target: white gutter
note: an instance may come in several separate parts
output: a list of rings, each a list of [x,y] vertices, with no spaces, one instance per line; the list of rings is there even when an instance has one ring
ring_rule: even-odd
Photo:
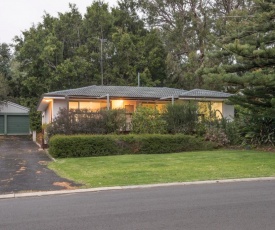
[[[172,103],[172,105],[174,105],[174,101],[175,99],[173,94],[172,96],[164,97],[160,98],[160,100],[162,100],[171,99]]]
[[[44,96],[43,99],[63,99],[67,98],[63,96],[61,97],[54,97],[48,96]]]
[[[189,100],[204,101],[223,101],[228,99],[226,98],[204,98],[190,97],[179,97],[179,99],[185,100]]]
[[[109,94],[105,94],[107,95],[103,95],[97,98],[101,99],[99,98],[105,98],[106,96],[107,100],[107,110],[110,110],[110,98]]]

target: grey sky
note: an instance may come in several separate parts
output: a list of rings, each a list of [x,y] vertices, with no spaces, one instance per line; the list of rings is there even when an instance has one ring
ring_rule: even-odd
[[[64,12],[68,11],[69,7],[69,3],[75,3],[82,15],[86,12],[86,7],[91,5],[93,2],[93,0],[0,0],[0,43],[6,42],[7,43],[11,43],[15,35],[20,36],[22,31],[29,29],[32,25],[42,21],[42,17],[45,11],[51,15],[56,16],[58,12]],[[111,6],[115,6],[118,0],[103,0]]]

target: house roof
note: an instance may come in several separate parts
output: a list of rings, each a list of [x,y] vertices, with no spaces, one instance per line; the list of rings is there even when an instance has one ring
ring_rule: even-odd
[[[38,105],[38,110],[43,111],[48,105],[47,99],[65,99],[65,97],[78,98],[100,98],[107,97],[107,94],[111,98],[120,98],[140,100],[170,100],[177,99],[200,100],[223,100],[232,95],[230,94],[221,92],[198,89],[191,90],[189,91],[181,89],[162,87],[145,87],[123,86],[99,86],[94,85],[80,88],[64,90],[51,92],[43,94]]]
[[[135,98],[146,99],[159,99],[165,97],[169,97],[173,96],[177,98],[182,94],[187,91],[185,90],[172,88],[160,87],[144,87],[122,86],[99,86],[93,85],[91,86],[74,89],[65,90],[52,92],[44,94],[43,96],[63,96],[92,97],[101,97],[107,94],[111,97]]]
[[[219,98],[224,99],[229,97],[233,95],[229,93],[220,92],[218,91],[214,91],[199,89],[194,89],[192,90],[181,93],[179,97],[182,98]]]

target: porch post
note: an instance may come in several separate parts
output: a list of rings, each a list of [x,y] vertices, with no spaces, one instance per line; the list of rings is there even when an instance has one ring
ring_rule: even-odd
[[[107,96],[107,110],[110,110],[110,101],[109,94],[105,95]]]

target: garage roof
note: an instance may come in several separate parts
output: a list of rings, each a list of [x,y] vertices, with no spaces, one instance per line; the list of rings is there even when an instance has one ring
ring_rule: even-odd
[[[9,101],[5,101],[7,102],[2,102],[0,105],[0,113],[17,113],[28,114],[30,109],[26,107],[20,105]]]

